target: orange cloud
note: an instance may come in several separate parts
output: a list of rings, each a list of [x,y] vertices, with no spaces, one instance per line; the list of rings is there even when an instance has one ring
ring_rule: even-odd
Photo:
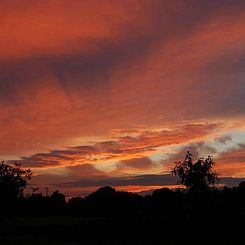
[[[216,162],[216,169],[220,172],[222,176],[230,176],[239,178],[240,177],[244,177],[245,175],[245,145],[240,144],[237,148],[231,149],[223,153],[222,152]]]
[[[136,28],[140,24],[142,20],[137,13],[139,7],[137,1],[131,1],[131,14],[126,9],[126,4],[121,1],[114,2],[113,4],[109,1],[105,2],[85,1],[71,1],[63,0],[61,1],[24,1],[20,4],[18,1],[14,1],[10,4],[5,1],[1,2],[2,13],[0,26],[2,31],[0,35],[1,41],[0,49],[2,54],[1,59],[5,58],[9,59],[26,57],[34,55],[46,55],[69,54],[74,52],[87,53],[96,50],[98,42],[105,40],[117,38],[122,35],[126,27]]]
[[[219,126],[214,124],[190,124],[176,127],[171,129],[154,132],[146,131],[135,137],[129,136],[120,137],[116,140],[112,141],[97,142],[92,146],[81,146],[71,147],[64,150],[54,150],[47,153],[41,153],[35,154],[29,157],[22,157],[22,161],[25,166],[35,168],[41,168],[60,167],[73,166],[90,163],[105,163],[111,161],[123,161],[128,163],[138,158],[143,158],[149,156],[156,151],[158,147],[181,144],[202,138],[213,133],[211,132]]]

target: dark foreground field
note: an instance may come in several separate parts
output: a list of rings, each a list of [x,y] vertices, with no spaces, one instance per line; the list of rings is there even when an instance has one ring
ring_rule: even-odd
[[[21,200],[7,203],[3,206],[1,201],[0,232],[0,245],[11,244],[35,245],[44,244],[57,244],[61,245],[86,244],[95,245],[99,244],[112,245],[130,244],[134,245],[183,244],[207,245],[214,244],[245,244],[245,185],[241,184],[238,188],[225,188],[220,191],[216,190],[204,192],[190,192],[172,191],[166,188],[153,191],[152,195],[143,197],[135,194],[124,192],[118,192],[110,187],[104,187],[99,189],[85,198],[73,198],[66,202],[64,195],[56,192],[50,196],[45,197],[39,194],[34,194]]]
[[[56,217],[39,217],[33,218],[17,218],[9,220],[5,220],[1,222],[0,231],[0,244],[21,244],[26,245],[57,244],[62,245],[85,244],[98,245],[96,244],[117,245],[125,244],[142,245],[147,244],[151,245],[166,244],[201,244],[205,245],[216,244],[245,244],[245,236],[243,220],[236,218],[236,221],[242,223],[231,223],[232,219],[226,220],[225,218],[221,221],[218,220],[212,224],[204,223],[200,220],[193,220],[182,225],[174,222],[167,222],[161,219],[149,220],[130,220],[126,219],[114,220],[99,218],[94,218]]]

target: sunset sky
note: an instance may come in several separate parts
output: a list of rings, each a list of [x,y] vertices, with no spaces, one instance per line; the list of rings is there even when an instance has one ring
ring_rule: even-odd
[[[119,189],[137,192],[162,186],[176,186],[176,180],[169,174],[176,160],[183,160],[188,149],[197,157],[214,156],[215,168],[224,178],[222,183],[231,185],[245,178],[245,2],[241,0],[75,0],[1,0],[0,5],[0,143],[0,160],[18,160],[25,167],[31,168],[34,174],[31,185],[63,191],[68,196],[86,194],[103,185],[111,185]]]

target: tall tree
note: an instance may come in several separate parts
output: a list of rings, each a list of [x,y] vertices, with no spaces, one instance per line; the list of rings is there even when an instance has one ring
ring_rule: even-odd
[[[26,188],[28,180],[30,180],[32,175],[32,173],[30,169],[26,169],[26,170],[21,168],[21,164],[19,163],[8,164],[3,161],[1,162],[0,163],[0,196],[5,200],[11,200],[19,198],[23,196],[24,189]]]
[[[188,188],[193,191],[202,191],[207,190],[217,182],[218,178],[218,173],[214,172],[212,168],[214,164],[213,158],[209,156],[205,159],[202,158],[198,159],[195,163],[193,160],[192,154],[188,151],[185,158],[183,162],[175,162],[175,166],[172,171],[172,174],[179,177],[179,183],[184,185]]]

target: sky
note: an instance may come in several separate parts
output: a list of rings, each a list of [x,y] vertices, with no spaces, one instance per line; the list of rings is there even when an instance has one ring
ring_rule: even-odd
[[[224,185],[238,184],[245,176],[245,0],[116,0],[35,0],[1,0],[0,35],[0,160],[20,161],[23,167],[32,169],[33,175],[31,185],[52,190],[59,190],[68,196],[85,195],[103,185],[110,185],[121,190],[139,192],[164,186],[176,187],[176,178],[170,175],[174,162],[183,160],[188,149],[196,158],[211,155],[215,162],[215,170],[219,172]]]

